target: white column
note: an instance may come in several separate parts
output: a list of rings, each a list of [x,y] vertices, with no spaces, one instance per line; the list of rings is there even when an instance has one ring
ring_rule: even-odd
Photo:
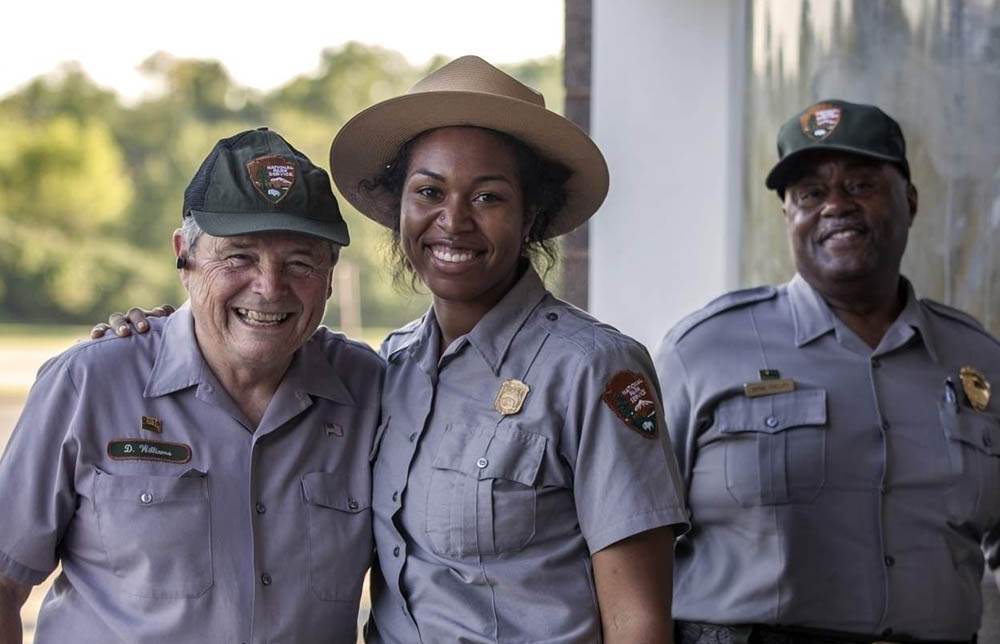
[[[684,315],[739,284],[739,230],[742,196],[743,91],[746,60],[746,5],[732,0],[594,0],[592,134],[607,158],[612,175],[609,198],[592,221],[590,237],[590,311],[653,349],[667,330]]]

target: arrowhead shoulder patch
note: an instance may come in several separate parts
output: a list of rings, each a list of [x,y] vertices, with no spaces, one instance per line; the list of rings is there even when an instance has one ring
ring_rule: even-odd
[[[657,434],[656,403],[652,387],[643,374],[629,371],[618,371],[607,383],[602,396],[603,401],[622,421],[626,426],[646,438],[655,438]]]

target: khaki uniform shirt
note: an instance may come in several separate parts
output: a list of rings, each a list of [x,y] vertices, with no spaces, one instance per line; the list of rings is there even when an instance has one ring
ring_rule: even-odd
[[[968,364],[1000,383],[1000,345],[966,314],[917,297],[904,279],[906,306],[874,351],[845,326],[805,281],[797,276],[790,284],[727,294],[681,323],[667,335],[656,356],[671,437],[687,487],[692,529],[677,546],[674,605],[675,619],[728,624],[758,623],[805,626],[877,635],[889,639],[899,634],[930,640],[970,640],[980,625],[984,540],[996,568],[1000,501],[1000,408],[994,398],[983,412],[972,407],[960,381],[960,369]],[[778,371],[765,376],[794,380],[794,391],[755,396],[745,395],[744,382],[757,389],[775,380],[762,380],[760,370]]]
[[[322,329],[300,348],[255,432],[204,363],[194,338],[191,311],[182,308],[165,322],[154,318],[150,333],[122,340],[110,337],[76,346],[43,366],[0,464],[0,572],[24,584],[39,584],[61,561],[62,571],[41,608],[35,640],[38,644],[80,644],[201,642],[243,644],[355,643],[361,583],[372,553],[369,454],[377,424],[381,361],[368,348]]]
[[[372,572],[373,620],[369,623],[368,641],[412,644],[509,642],[558,643],[601,641],[600,624],[590,557],[595,552],[641,531],[685,522],[676,467],[670,454],[650,358],[642,346],[547,293],[535,271],[529,270],[469,334],[458,339],[438,359],[441,336],[433,312],[388,337],[381,351],[388,358],[377,459],[374,468],[374,507],[377,560]],[[531,388],[517,410],[503,416],[494,406],[504,381],[519,380]],[[610,386],[613,395],[638,382],[616,411],[601,399]]]

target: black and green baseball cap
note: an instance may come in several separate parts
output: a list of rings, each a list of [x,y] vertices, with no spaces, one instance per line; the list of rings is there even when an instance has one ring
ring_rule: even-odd
[[[264,127],[248,130],[219,141],[199,168],[184,194],[183,217],[192,216],[203,231],[214,236],[224,237],[263,232],[288,231],[324,238],[344,246],[349,244],[348,228],[342,217],[326,171],[318,167],[277,133]]]
[[[910,175],[909,168],[905,155],[905,141],[899,124],[876,106],[831,99],[814,104],[786,122],[779,131],[777,142],[779,160],[767,175],[766,188],[783,192],[790,171],[803,153],[813,150],[831,150],[852,153],[896,164],[908,180]]]

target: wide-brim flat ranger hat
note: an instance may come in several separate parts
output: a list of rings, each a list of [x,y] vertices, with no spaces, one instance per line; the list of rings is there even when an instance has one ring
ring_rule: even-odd
[[[437,128],[453,126],[470,126],[490,129],[513,136],[544,158],[564,164],[572,173],[566,184],[567,200],[565,208],[553,222],[549,235],[554,236],[569,232],[590,218],[602,203],[608,191],[609,177],[606,161],[596,145],[585,132],[562,116],[547,109],[542,95],[476,56],[464,56],[453,61],[416,83],[406,94],[377,103],[354,116],[338,133],[331,146],[330,161],[333,179],[344,198],[366,216],[390,228],[399,213],[363,186],[385,170],[402,145],[420,133]]]

